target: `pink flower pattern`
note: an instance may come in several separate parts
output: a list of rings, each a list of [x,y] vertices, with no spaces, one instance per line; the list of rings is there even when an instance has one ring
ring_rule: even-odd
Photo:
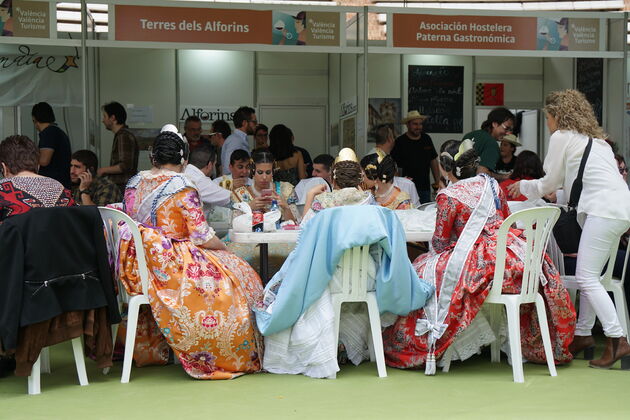
[[[262,298],[262,287],[259,276],[247,263],[230,252],[208,250],[196,246],[206,242],[215,235],[207,223],[201,209],[198,193],[193,187],[185,188],[166,199],[157,210],[157,227],[149,228],[147,220],[137,220],[137,207],[144,197],[178,174],[154,175],[140,172],[141,179],[135,188],[127,189],[125,196],[127,213],[137,221],[146,224],[139,226],[144,245],[149,273],[149,289],[151,312],[147,311],[141,315],[140,325],[156,325],[155,331],[137,337],[133,360],[140,364],[162,364],[168,361],[168,353],[153,350],[169,344],[180,360],[185,371],[196,379],[228,379],[261,369],[261,358],[252,354],[260,355],[262,351],[262,338],[255,327],[253,308]],[[118,264],[122,282],[131,295],[141,293],[134,242],[124,239],[121,243]],[[243,342],[249,343],[249,348],[240,347]],[[167,341],[163,334],[169,335]]]

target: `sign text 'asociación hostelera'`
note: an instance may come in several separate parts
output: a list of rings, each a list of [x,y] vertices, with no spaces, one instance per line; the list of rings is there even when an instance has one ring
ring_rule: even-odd
[[[393,14],[393,47],[425,48],[527,50],[574,51],[599,51],[599,19],[522,17],[506,16],[469,16],[414,14]]]

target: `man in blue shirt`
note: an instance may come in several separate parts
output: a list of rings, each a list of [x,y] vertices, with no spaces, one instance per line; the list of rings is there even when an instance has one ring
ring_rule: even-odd
[[[244,106],[237,109],[233,116],[233,121],[235,128],[234,132],[226,139],[222,147],[221,155],[222,169],[222,174],[227,175],[231,173],[229,166],[224,163],[230,162],[230,156],[234,151],[239,149],[246,150],[250,150],[247,135],[253,135],[257,124],[257,119],[254,108]]]
[[[67,188],[71,187],[70,173],[71,147],[69,139],[65,132],[58,127],[55,123],[55,116],[52,107],[47,102],[40,102],[33,106],[32,111],[32,119],[36,129],[39,133],[39,148],[40,152],[39,165],[39,175],[46,176],[55,179]]]

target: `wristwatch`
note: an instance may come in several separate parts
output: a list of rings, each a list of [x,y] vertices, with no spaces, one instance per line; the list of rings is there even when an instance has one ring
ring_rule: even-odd
[[[88,195],[90,194],[89,190],[79,190],[80,195],[84,194],[88,194]]]

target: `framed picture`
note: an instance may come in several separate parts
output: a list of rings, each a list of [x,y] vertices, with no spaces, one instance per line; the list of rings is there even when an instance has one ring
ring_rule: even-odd
[[[342,146],[343,148],[347,147],[351,148],[355,151],[356,137],[356,118],[353,116],[346,119],[342,120]]]

